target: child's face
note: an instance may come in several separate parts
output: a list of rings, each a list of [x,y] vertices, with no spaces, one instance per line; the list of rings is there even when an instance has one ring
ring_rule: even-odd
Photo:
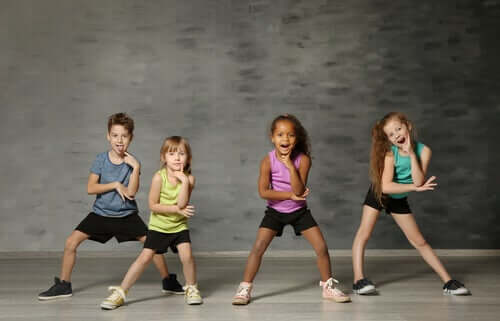
[[[409,130],[405,123],[402,123],[399,119],[396,118],[389,120],[386,124],[383,129],[389,141],[394,145],[401,148],[409,137]]]
[[[132,135],[129,132],[124,126],[120,125],[113,125],[107,135],[107,138],[110,144],[111,149],[118,155],[123,156],[127,150],[130,143],[132,139]]]
[[[173,171],[181,171],[184,167],[185,169],[186,165],[188,158],[187,152],[186,152],[184,147],[185,146],[179,145],[175,151],[167,151],[164,156],[165,161],[166,165],[167,168]]]
[[[271,140],[279,154],[283,155],[287,155],[291,153],[297,142],[297,139],[293,123],[287,120],[281,120],[276,123],[275,128],[271,136]]]

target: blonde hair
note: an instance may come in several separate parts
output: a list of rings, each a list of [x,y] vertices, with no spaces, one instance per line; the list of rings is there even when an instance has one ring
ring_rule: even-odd
[[[183,147],[187,155],[186,165],[184,167],[184,173],[190,174],[191,172],[192,155],[191,148],[187,140],[180,136],[170,136],[165,139],[163,143],[160,152],[160,156],[161,166],[163,169],[166,165],[165,157],[165,153],[169,152],[173,152],[177,151],[180,146],[184,146]]]
[[[401,123],[405,124],[409,131],[412,144],[413,147],[415,138],[415,131],[413,125],[403,113],[397,112],[392,112],[387,114],[380,120],[376,122],[371,132],[372,139],[370,157],[370,177],[372,188],[377,200],[382,204],[382,199],[383,195],[382,190],[382,176],[384,168],[385,155],[391,151],[391,144],[384,130],[385,125],[391,120],[398,119]]]

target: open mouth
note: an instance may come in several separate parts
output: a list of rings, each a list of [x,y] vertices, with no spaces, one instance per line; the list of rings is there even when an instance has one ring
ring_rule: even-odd
[[[405,141],[406,140],[405,137],[402,137],[400,138],[396,141],[398,144],[403,144]]]

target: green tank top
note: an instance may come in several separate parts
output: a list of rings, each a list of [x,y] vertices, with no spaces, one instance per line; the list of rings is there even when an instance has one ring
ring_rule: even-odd
[[[151,212],[149,224],[149,229],[163,233],[176,233],[188,229],[187,218],[181,214],[175,213],[169,213],[163,214]],[[161,176],[162,180],[162,184],[160,192],[160,204],[169,205],[173,205],[177,204],[178,195],[182,184],[180,183],[174,186],[167,180],[167,170],[164,168],[158,172]]]
[[[393,153],[394,157],[394,173],[393,182],[400,184],[412,184],[413,182],[411,175],[411,160],[410,156],[403,156],[399,154],[398,147],[392,145],[391,149]],[[417,157],[420,162],[421,153],[425,145],[417,141],[414,148]],[[389,194],[390,198],[400,199],[408,196],[408,193],[403,193],[399,194]]]

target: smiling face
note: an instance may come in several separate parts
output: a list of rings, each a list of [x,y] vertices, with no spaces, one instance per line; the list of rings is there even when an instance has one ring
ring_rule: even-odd
[[[411,128],[408,128],[408,126],[398,118],[393,118],[388,120],[383,129],[386,136],[389,141],[394,145],[398,147],[402,147],[406,140],[410,139],[410,135]]]
[[[274,145],[277,152],[282,155],[292,154],[291,153],[297,142],[297,138],[296,136],[294,124],[290,121],[286,120],[279,120],[276,124],[271,136],[271,140]]]
[[[110,144],[111,150],[113,152],[118,156],[122,157],[127,150],[130,143],[132,139],[132,136],[126,128],[122,125],[113,125],[110,129],[107,135],[107,138]]]

